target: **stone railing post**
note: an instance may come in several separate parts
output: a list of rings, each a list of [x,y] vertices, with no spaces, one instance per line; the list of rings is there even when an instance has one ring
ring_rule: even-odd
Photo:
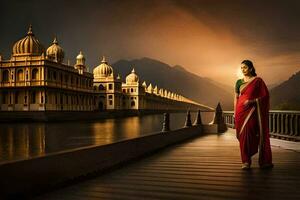
[[[225,123],[224,121],[222,108],[221,107],[220,103],[219,102],[215,110],[215,116],[214,114],[213,124],[218,124]]]
[[[194,121],[194,125],[202,125],[201,115],[200,110],[198,110],[195,122]]]
[[[272,115],[272,133],[275,133],[276,131],[276,115],[274,112]]]
[[[290,116],[289,126],[290,130],[290,134],[288,135],[294,135],[294,130],[293,123],[295,116],[296,115],[292,114]]]
[[[220,104],[219,102],[215,110],[214,118],[212,122],[212,124],[217,124],[218,126],[218,130],[219,134],[221,132],[225,132],[227,129],[227,127],[224,121],[223,112]]]
[[[187,112],[186,119],[184,127],[191,127],[192,125],[190,111],[188,110]]]
[[[294,120],[295,124],[295,130],[294,134],[295,136],[299,136],[299,130],[298,132],[299,124],[299,115],[296,114],[295,117],[295,122]]]
[[[285,118],[284,125],[285,129],[284,127],[284,134],[288,135],[289,133],[289,124],[290,114],[285,114]]]
[[[280,133],[281,132],[280,121],[281,117],[280,119],[281,116],[279,112],[277,115],[277,120],[276,118],[277,123],[277,126],[276,133]]]
[[[170,131],[170,117],[169,113],[164,113],[164,118],[162,132],[165,132]]]

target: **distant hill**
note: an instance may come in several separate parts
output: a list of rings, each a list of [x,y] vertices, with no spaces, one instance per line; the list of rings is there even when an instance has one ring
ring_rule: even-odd
[[[232,94],[224,89],[224,86],[221,86],[217,83],[210,79],[201,77],[185,70],[184,67],[177,65],[172,67],[167,64],[160,61],[148,58],[141,58],[143,59],[127,60],[120,60],[113,64],[112,65],[115,72],[120,74],[124,82],[126,77],[130,72],[134,66],[136,72],[139,76],[141,80],[139,81],[146,81],[147,85],[151,82],[154,87],[156,85],[160,88],[164,88],[182,95],[194,100],[199,103],[207,105],[211,107],[215,108],[218,102],[220,102],[224,110],[232,110],[232,104],[233,99]]]
[[[273,83],[275,84],[271,84],[267,85],[267,87],[270,91],[271,90],[281,84],[279,83]]]
[[[277,86],[270,90],[271,104],[271,109],[288,110],[300,110],[300,71],[291,76],[287,81],[286,81]]]

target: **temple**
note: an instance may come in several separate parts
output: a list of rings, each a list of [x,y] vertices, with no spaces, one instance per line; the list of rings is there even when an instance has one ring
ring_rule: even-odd
[[[64,57],[65,53],[59,43],[56,37],[50,46],[46,50],[35,36],[30,25],[26,36],[13,44],[12,54],[10,59],[6,60],[0,56],[0,111],[74,111],[119,110],[133,109],[134,110],[175,110],[196,109],[203,106],[183,96],[151,84],[141,83],[140,79],[133,67],[130,74],[126,77],[126,81],[122,82],[120,76],[116,74],[104,56],[99,65],[94,68],[93,73],[88,72],[83,53],[80,51],[76,59],[76,64],[73,66],[64,62]]]

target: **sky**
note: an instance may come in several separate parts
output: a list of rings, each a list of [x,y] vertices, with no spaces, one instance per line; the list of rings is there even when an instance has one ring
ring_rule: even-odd
[[[294,0],[254,0],[250,1],[242,0],[127,0],[53,0],[49,1],[39,0],[1,0],[0,13],[0,52],[6,59],[10,57],[13,44],[26,35],[29,25],[32,24],[34,34],[46,48],[51,45],[54,36],[56,36],[68,59],[74,64],[76,56],[81,49],[87,60],[90,70],[99,65],[103,54],[111,64],[121,59],[135,59],[146,57],[156,59],[171,65],[181,65],[187,70],[202,77],[207,77],[227,85],[233,85],[237,78],[240,63],[245,59],[252,59],[258,75],[264,79],[267,84],[277,84],[287,79],[293,74],[300,70],[300,1]]]

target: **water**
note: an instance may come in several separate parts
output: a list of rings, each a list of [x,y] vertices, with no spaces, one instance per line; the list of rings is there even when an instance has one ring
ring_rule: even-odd
[[[42,156],[50,153],[73,149],[79,147],[94,145],[100,145],[107,144],[126,139],[134,138],[155,133],[161,131],[162,127],[163,117],[162,113],[155,115],[149,115],[114,119],[110,119],[87,122],[58,122],[42,123],[0,123],[0,162],[19,159],[26,159],[37,156]],[[171,130],[182,128],[184,124],[186,115],[185,113],[172,113],[170,116],[170,126]],[[201,113],[202,121],[203,123],[207,123],[212,120],[213,113]],[[192,113],[192,120],[193,122],[197,113]]]

